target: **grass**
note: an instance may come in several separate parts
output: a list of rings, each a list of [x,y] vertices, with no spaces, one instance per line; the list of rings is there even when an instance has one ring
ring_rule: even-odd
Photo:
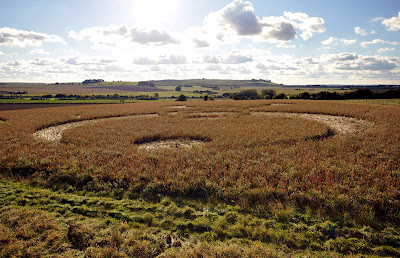
[[[290,208],[276,207],[267,214],[250,212],[233,205],[209,205],[180,201],[176,203],[167,197],[158,202],[151,202],[144,200],[117,199],[79,193],[62,193],[9,181],[0,181],[0,199],[2,203],[1,228],[5,233],[2,237],[2,255],[8,256],[17,253],[35,252],[52,254],[47,242],[41,243],[34,242],[36,250],[29,250],[33,243],[28,243],[36,238],[47,239],[51,236],[53,251],[59,254],[66,253],[70,254],[85,250],[86,254],[96,251],[100,255],[103,248],[113,247],[115,252],[127,255],[132,254],[126,244],[132,242],[132,234],[136,234],[135,244],[147,246],[145,251],[153,253],[155,249],[168,256],[175,252],[178,257],[187,252],[204,252],[210,244],[212,249],[223,246],[232,252],[239,253],[244,240],[258,247],[258,251],[284,255],[285,251],[295,250],[299,253],[319,253],[352,252],[371,253],[375,249],[389,255],[398,254],[393,244],[397,242],[399,231],[392,228],[377,231],[371,228],[348,226],[330,222],[308,209],[302,213]],[[154,246],[139,237],[150,233]],[[224,250],[208,250],[211,256]],[[188,243],[193,246],[197,241],[203,244],[187,249]],[[283,245],[287,247],[278,251],[277,247]],[[235,246],[235,239],[241,239]],[[183,246],[187,248],[175,249]]]
[[[43,251],[43,255],[129,256],[140,253],[152,257],[158,256],[175,257],[203,255],[207,257],[224,256],[318,256],[366,255],[398,256],[400,243],[399,141],[400,116],[397,107],[324,101],[303,101],[299,100],[263,101],[239,101],[189,102],[179,103],[187,108],[174,107],[176,103],[141,103],[66,107],[35,110],[1,111],[0,116],[8,121],[0,126],[0,238],[0,256],[35,256]],[[324,137],[331,129],[325,124],[293,117],[263,116],[250,115],[256,112],[291,112],[338,115],[358,118],[372,122],[374,126],[368,130],[342,136]],[[108,117],[156,113],[159,117],[140,117],[109,121],[73,128],[64,132],[62,143],[52,143],[35,140],[32,135],[38,129],[71,121]],[[140,149],[137,143],[160,139],[190,139],[206,139],[203,145],[189,149],[157,149],[152,151]]]
[[[145,92],[139,92],[140,88],[134,87],[131,88],[122,86],[135,86],[139,82],[108,82],[88,85],[68,84],[57,85],[51,84],[40,84],[16,83],[1,85],[0,91],[15,92],[27,91],[31,95],[58,94],[56,93],[90,95],[107,94],[111,95],[116,93],[123,95],[153,95],[157,92],[162,97],[178,96],[180,93],[184,93],[188,97],[198,97],[203,95],[192,92],[196,90],[203,91],[209,90],[221,94],[229,92],[238,92],[247,89],[256,89],[259,91],[266,88],[274,90],[278,93],[297,95],[302,92],[317,93],[323,91],[347,91],[352,89],[339,87],[316,87],[288,86],[280,85],[263,81],[237,80],[199,80],[172,80],[154,81],[157,87],[153,90],[147,87]],[[177,85],[188,85],[193,87],[182,87],[182,92],[174,91]],[[219,86],[219,90],[214,88]]]

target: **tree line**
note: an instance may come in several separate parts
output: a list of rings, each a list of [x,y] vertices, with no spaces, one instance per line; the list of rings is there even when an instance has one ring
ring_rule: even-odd
[[[262,90],[260,94],[256,89],[247,89],[239,92],[233,93],[224,93],[223,96],[229,98],[237,100],[258,99],[300,99],[323,100],[335,100],[358,99],[383,99],[400,98],[400,89],[394,89],[383,91],[373,91],[370,89],[358,89],[354,91],[346,92],[343,93],[323,91],[318,93],[314,93],[304,92],[297,95],[288,95],[283,93],[277,94],[275,90],[267,89]]]

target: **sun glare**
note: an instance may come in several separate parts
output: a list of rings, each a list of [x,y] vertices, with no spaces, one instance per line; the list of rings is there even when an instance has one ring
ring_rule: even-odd
[[[132,5],[134,18],[135,22],[141,25],[150,26],[156,26],[164,25],[177,18],[178,13],[181,6],[181,0],[140,0],[138,1],[133,1]]]

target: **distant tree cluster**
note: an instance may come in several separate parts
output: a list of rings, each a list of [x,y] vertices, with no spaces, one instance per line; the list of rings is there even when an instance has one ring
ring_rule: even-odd
[[[379,91],[373,91],[370,89],[356,89],[358,90],[343,93],[333,92],[327,92],[325,91],[314,94],[312,94],[305,92],[295,96],[290,96],[290,98],[308,99],[323,100],[335,100],[358,99],[383,99],[400,98],[400,89],[393,90]]]
[[[325,91],[313,94],[306,92],[301,93],[297,95],[287,95],[283,93],[277,94],[275,90],[265,89],[261,91],[260,95],[257,90],[253,89],[249,89],[247,90],[243,90],[239,92],[233,93],[224,93],[223,97],[237,100],[258,99],[284,99],[288,98],[293,99],[301,99],[324,100],[335,100],[358,99],[383,99],[400,98],[400,89],[394,89],[383,91],[373,91],[370,89],[358,89],[354,91],[346,92],[342,93],[334,92],[327,92]]]
[[[5,96],[1,94],[0,95],[0,99],[20,99],[25,98],[21,95],[25,95],[29,93],[27,91],[19,92],[11,92],[3,91],[1,92],[0,93],[6,94],[10,94],[9,96]]]
[[[176,101],[187,101],[187,97],[185,95],[181,94],[177,99]]]
[[[138,86],[144,86],[151,87],[155,87],[155,84],[152,82],[144,81],[142,81],[138,83]]]
[[[246,89],[248,90],[243,90],[239,92],[233,93],[224,93],[223,96],[229,98],[231,98],[237,100],[258,99],[283,99],[287,97],[285,94],[279,94],[277,95],[275,90],[269,89],[265,89],[261,91],[260,95],[257,90],[253,89]]]
[[[159,94],[155,92],[154,96],[145,95],[133,96],[128,96],[116,94],[98,95],[85,95],[67,94],[45,95],[39,96],[35,96],[31,97],[31,100],[44,100],[54,98],[58,100],[129,100],[155,100],[159,99]]]
[[[209,95],[213,94],[217,94],[218,92],[211,91],[209,90],[203,90],[205,91],[199,90],[194,90],[193,93],[202,94],[209,94]]]
[[[81,83],[84,84],[94,84],[106,82],[102,79],[86,79],[86,80]]]

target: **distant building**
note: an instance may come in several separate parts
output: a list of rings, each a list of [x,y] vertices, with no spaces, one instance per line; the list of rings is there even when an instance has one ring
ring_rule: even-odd
[[[93,84],[106,82],[102,79],[88,79],[82,82],[84,84]]]

